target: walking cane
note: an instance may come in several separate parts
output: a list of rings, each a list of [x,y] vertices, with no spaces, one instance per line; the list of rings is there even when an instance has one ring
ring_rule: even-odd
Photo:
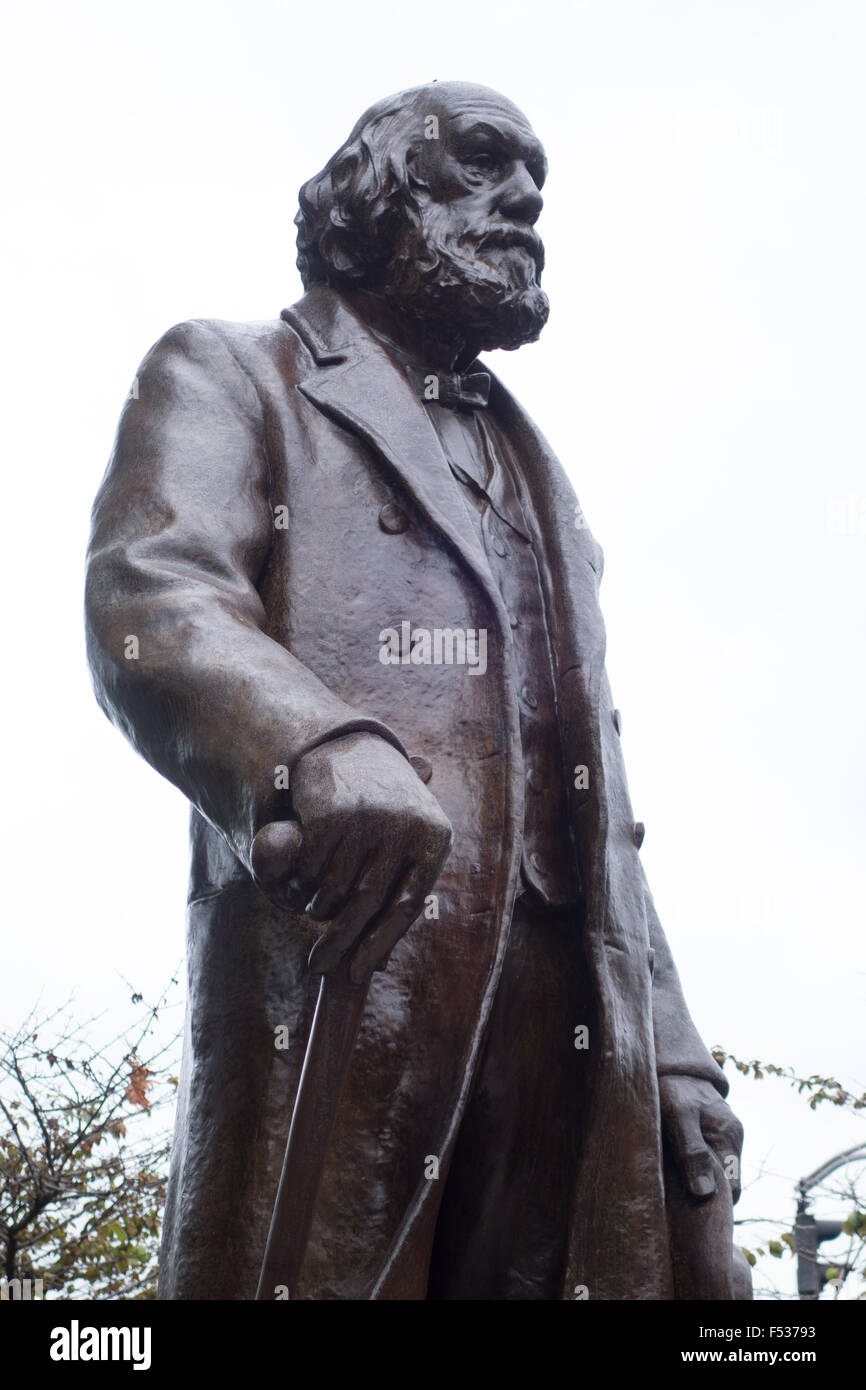
[[[257,1291],[256,1301],[273,1300],[284,1288],[289,1299],[294,1297],[309,1236],[330,1135],[348,1071],[370,983],[369,973],[360,985],[350,982],[346,960],[322,978],[289,1130],[287,1145]],[[296,822],[273,822],[260,830],[254,840],[251,856],[255,879],[265,890],[290,875],[301,845],[301,832]]]

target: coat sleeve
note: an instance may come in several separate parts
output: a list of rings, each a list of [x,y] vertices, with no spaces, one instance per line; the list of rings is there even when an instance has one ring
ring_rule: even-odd
[[[224,339],[205,324],[193,321],[174,327],[150,351],[138,372],[136,397],[125,404],[108,468],[95,502],[88,553],[85,601],[88,659],[98,701],[107,715],[155,768],[177,786],[221,834],[248,869],[251,841],[262,824],[291,814],[282,767],[291,770],[303,754],[326,740],[360,730],[379,735],[406,753],[391,729],[345,704],[269,633],[258,585],[274,535],[262,407],[252,381],[236,361]]]
[[[677,970],[650,893],[644,869],[641,865],[645,888],[645,896],[650,942],[653,955],[653,1027],[658,1075],[692,1075],[710,1081],[724,1098],[729,1088],[728,1079],[702,1041],[688,1011]]]

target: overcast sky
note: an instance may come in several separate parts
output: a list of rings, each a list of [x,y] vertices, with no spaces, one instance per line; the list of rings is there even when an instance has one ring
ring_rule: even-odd
[[[642,854],[693,1015],[707,1043],[865,1088],[864,1033],[866,491],[863,425],[866,209],[864,189],[864,9],[858,2],[600,0],[567,4],[312,4],[88,1],[21,6],[7,23],[3,79],[9,204],[4,221],[4,737],[6,885],[2,1019],[13,1024],[40,993],[50,1002],[76,988],[83,1007],[124,1006],[123,976],[150,996],[160,991],[183,953],[187,804],[135,755],[96,709],[84,664],[81,607],[87,521],[125,395],[144,351],[172,324],[190,317],[269,319],[300,296],[292,228],[298,185],[320,168],[373,99],[431,78],[475,80],[505,92],[523,108],[549,151],[550,173],[539,229],[546,241],[551,319],[538,344],[490,360],[556,447],[607,559],[602,595],[613,684],[636,815],[648,825]],[[746,1127],[744,1215],[788,1215],[792,1181],[838,1150],[866,1140],[862,1117],[809,1108],[779,1081],[734,1081],[732,1100]]]

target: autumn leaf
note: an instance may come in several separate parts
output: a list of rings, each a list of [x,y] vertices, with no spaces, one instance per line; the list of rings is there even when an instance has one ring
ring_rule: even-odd
[[[125,1092],[126,1099],[132,1104],[146,1110],[151,1106],[148,1097],[148,1092],[153,1084],[152,1078],[153,1074],[146,1066],[133,1062],[130,1080]]]

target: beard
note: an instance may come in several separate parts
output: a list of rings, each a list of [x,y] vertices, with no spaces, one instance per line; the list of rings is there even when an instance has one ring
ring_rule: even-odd
[[[422,210],[419,224],[404,223],[384,275],[381,289],[391,306],[423,324],[427,339],[450,347],[457,339],[475,345],[480,350],[513,350],[538,338],[549,314],[549,303],[539,284],[545,256],[540,238],[528,225],[503,224],[464,227],[456,235],[448,203],[428,203]]]

